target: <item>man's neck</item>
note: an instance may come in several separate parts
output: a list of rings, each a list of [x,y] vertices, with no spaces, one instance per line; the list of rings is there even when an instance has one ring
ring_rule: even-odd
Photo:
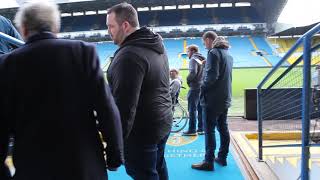
[[[130,35],[139,29],[139,27],[135,27],[135,28],[130,29],[127,35],[128,37]]]
[[[139,27],[135,27],[137,28],[131,28],[128,33],[127,33],[123,39],[123,40],[119,46],[120,46],[124,43],[128,36],[129,36],[133,33],[139,29]]]

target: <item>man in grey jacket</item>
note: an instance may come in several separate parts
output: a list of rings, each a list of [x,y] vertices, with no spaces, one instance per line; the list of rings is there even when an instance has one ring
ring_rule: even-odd
[[[187,77],[187,83],[190,89],[189,88],[188,97],[188,108],[190,120],[189,121],[189,128],[187,131],[183,132],[183,135],[188,136],[194,136],[198,134],[203,134],[203,126],[201,112],[201,108],[199,104],[200,87],[203,71],[203,62],[206,58],[200,54],[199,51],[198,46],[194,45],[191,45],[187,47],[187,53],[190,60],[189,65],[189,73]],[[198,118],[198,128],[196,132],[196,126],[197,116]]]

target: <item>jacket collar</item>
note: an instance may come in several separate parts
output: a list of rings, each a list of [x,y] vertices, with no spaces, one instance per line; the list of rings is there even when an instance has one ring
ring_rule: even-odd
[[[26,44],[32,43],[32,42],[45,39],[56,39],[57,37],[56,35],[51,32],[45,31],[47,32],[43,32],[37,33],[33,35],[32,35],[27,39]]]

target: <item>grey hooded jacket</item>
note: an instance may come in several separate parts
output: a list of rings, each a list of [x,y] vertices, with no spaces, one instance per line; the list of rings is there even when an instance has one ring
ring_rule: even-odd
[[[189,73],[187,77],[187,83],[191,90],[194,89],[200,89],[201,81],[202,81],[203,67],[203,63],[202,63],[205,59],[206,58],[199,53],[195,53],[191,56],[189,64]]]

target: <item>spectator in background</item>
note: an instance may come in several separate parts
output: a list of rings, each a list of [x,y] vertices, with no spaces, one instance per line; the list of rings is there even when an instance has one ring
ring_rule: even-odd
[[[203,110],[203,115],[205,127],[205,146],[206,152],[204,161],[198,164],[193,164],[192,168],[200,170],[213,171],[214,169],[214,161],[223,166],[227,166],[227,157],[229,150],[230,136],[227,121],[228,108],[231,106],[231,94],[233,58],[228,53],[229,43],[222,37],[218,37],[216,33],[209,31],[203,34],[203,41],[208,51],[208,53],[203,76],[203,83],[201,87],[200,99]],[[220,146],[217,159],[214,153],[216,148],[215,129],[216,125],[220,135]]]
[[[178,99],[181,87],[181,80],[179,78],[179,71],[176,69],[171,69],[170,72],[170,80],[171,78],[170,85],[170,94],[172,99],[172,103],[173,105],[176,104]]]
[[[17,39],[22,40],[21,36],[20,35],[17,31],[13,25],[10,20],[0,15],[0,32],[2,32]],[[0,55],[3,54],[7,53],[11,51],[11,49],[15,48],[15,46],[9,43],[1,38],[0,39]]]
[[[105,83],[94,46],[84,42],[58,39],[56,35],[60,28],[60,15],[57,5],[46,2],[36,2],[34,3],[27,3],[20,7],[15,18],[15,22],[27,44],[12,52],[3,56],[3,62],[0,67],[0,89],[1,93],[0,100],[0,129],[1,135],[0,150],[6,149],[8,140],[8,134],[12,133],[15,138],[15,147],[13,153],[13,159],[16,170],[14,180],[23,180],[27,179],[40,180],[51,179],[68,180],[72,179],[79,180],[99,180],[106,179],[106,166],[113,171],[123,163],[123,147],[121,123],[119,113],[110,91]],[[105,150],[102,144],[98,130],[102,133],[102,138],[108,143]],[[4,151],[0,151],[1,167],[3,164]],[[93,111],[97,111],[97,120],[100,126],[97,126]],[[103,158],[106,151],[107,159]],[[1,180],[6,178],[0,176]]]
[[[168,179],[167,169],[164,154],[165,146],[171,129],[172,121],[171,99],[169,91],[169,69],[168,60],[161,36],[144,27],[140,28],[139,24],[137,11],[131,4],[125,3],[121,3],[110,8],[107,13],[107,21],[108,31],[115,44],[119,45],[119,49],[115,52],[113,60],[107,72],[107,78],[120,111],[124,135],[125,153],[125,165],[127,173],[134,179],[139,180],[164,180]]]
[[[188,136],[194,136],[198,134],[203,134],[203,125],[201,113],[201,108],[199,104],[200,86],[202,80],[203,68],[203,62],[206,58],[200,54],[199,51],[198,46],[194,45],[191,45],[187,47],[187,52],[189,60],[190,58],[189,65],[189,73],[187,77],[187,83],[189,87],[188,98],[189,123],[189,127],[187,131],[183,132],[183,135]],[[198,128],[196,131],[196,122],[198,118]],[[197,110],[199,109],[200,111]]]

